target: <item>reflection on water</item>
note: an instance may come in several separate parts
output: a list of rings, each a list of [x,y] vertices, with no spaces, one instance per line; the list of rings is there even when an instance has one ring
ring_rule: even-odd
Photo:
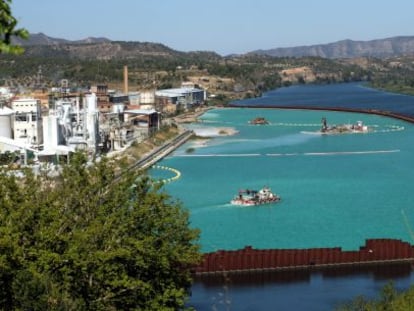
[[[368,275],[375,280],[388,280],[391,278],[400,278],[409,277],[413,266],[409,263],[402,263],[400,264],[368,266],[360,265],[326,268],[321,268],[315,267],[308,269],[293,270],[277,271],[259,272],[224,273],[205,275],[199,275],[194,278],[195,282],[201,283],[206,287],[219,287],[226,283],[235,287],[262,285],[270,283],[282,283],[280,284],[303,282],[310,282],[313,275],[319,275],[325,279],[332,278],[337,278],[350,277],[358,275]]]
[[[200,311],[215,310],[250,310],[254,311],[275,310],[332,310],[358,296],[363,296],[367,298],[377,298],[381,288],[392,280],[397,290],[403,290],[408,288],[413,280],[411,263],[400,264],[371,266],[360,266],[320,269],[315,268],[311,269],[291,271],[255,272],[248,272],[237,274],[228,274],[224,273],[215,275],[199,276],[195,278],[191,300],[189,305]]]

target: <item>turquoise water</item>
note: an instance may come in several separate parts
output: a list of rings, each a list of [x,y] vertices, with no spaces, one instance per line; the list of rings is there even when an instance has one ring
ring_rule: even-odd
[[[256,248],[284,248],[339,247],[346,249],[357,249],[369,238],[394,238],[411,241],[410,224],[414,224],[414,207],[411,200],[414,181],[414,169],[411,164],[414,157],[414,146],[412,142],[414,126],[403,121],[372,115],[337,112],[298,110],[229,108],[211,110],[202,116],[203,122],[191,126],[202,132],[217,132],[220,127],[236,129],[236,135],[215,137],[205,141],[189,141],[158,164],[176,169],[181,173],[180,179],[165,185],[166,192],[179,199],[190,212],[191,225],[201,229],[201,245],[204,252],[220,249],[238,249],[250,245]],[[276,204],[252,207],[233,206],[228,203],[240,188],[259,188],[266,184],[282,197],[282,201]],[[361,120],[372,129],[364,134],[318,135],[321,117],[326,117],[329,124],[352,123]],[[176,173],[164,170],[152,169],[150,174],[155,178],[172,178]],[[249,120],[262,115],[271,123],[265,126],[250,125]],[[188,148],[194,148],[194,152],[188,153]]]

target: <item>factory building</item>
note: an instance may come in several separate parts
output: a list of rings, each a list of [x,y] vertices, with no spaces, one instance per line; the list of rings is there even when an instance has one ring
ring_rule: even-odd
[[[179,105],[184,110],[190,109],[189,108],[203,104],[206,98],[206,94],[205,90],[200,89],[196,88],[183,87],[179,88],[167,89],[155,91],[155,106],[157,110],[168,113],[174,113]]]
[[[161,122],[159,114],[160,113],[153,109],[134,109],[130,110],[125,110],[125,121],[139,128],[146,129],[148,134],[154,133],[156,131],[160,129],[160,122]]]
[[[96,94],[97,100],[97,105],[99,112],[104,114],[107,113],[114,113],[121,112],[129,106],[132,101],[133,106],[139,105],[139,93],[136,92],[131,94],[127,93],[118,93],[113,90],[109,90],[107,85],[96,85],[91,87],[91,93]]]
[[[155,98],[155,91],[148,90],[146,91],[141,91],[140,94],[140,102],[139,100],[140,105],[140,109],[152,109],[154,108]]]
[[[110,101],[110,96],[109,92],[108,87],[107,85],[94,85],[96,86],[92,86],[90,90],[92,94],[93,92],[95,95],[96,93],[98,110],[103,113],[112,111],[112,105]]]
[[[129,96],[125,94],[116,93],[111,95],[110,96],[110,102],[112,107],[111,108],[111,112],[116,113],[122,113],[128,105],[129,103]]]
[[[14,99],[11,104],[14,111],[15,112],[14,117],[13,132],[14,140],[18,141],[22,143],[28,144],[37,149],[43,144],[43,130],[42,125],[41,104],[40,100],[31,98]]]
[[[127,108],[130,109],[139,109],[140,107],[140,98],[141,100],[140,93],[138,92],[129,92],[128,95],[129,103]]]
[[[97,96],[93,93],[84,95],[82,103],[79,98],[74,98],[60,99],[55,102],[50,110],[48,115],[44,119],[44,145],[45,153],[64,149],[63,146],[66,146],[68,150],[82,149],[94,153],[98,150],[98,146],[100,142],[98,117],[99,113],[97,107]]]

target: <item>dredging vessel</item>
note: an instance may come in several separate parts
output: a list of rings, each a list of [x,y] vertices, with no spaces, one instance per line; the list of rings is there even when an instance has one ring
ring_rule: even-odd
[[[279,195],[273,193],[269,187],[264,187],[259,190],[253,190],[247,189],[243,190],[239,190],[239,192],[230,202],[232,205],[251,206],[267,204],[279,202],[281,199]]]
[[[263,117],[256,117],[256,118],[250,121],[249,123],[255,125],[266,125],[270,123]]]
[[[328,127],[327,122],[326,117],[322,118],[322,126],[320,132],[323,134],[332,134],[353,133],[365,133],[369,131],[369,130],[368,126],[364,125],[362,121],[358,121],[354,124],[345,124],[329,126]]]

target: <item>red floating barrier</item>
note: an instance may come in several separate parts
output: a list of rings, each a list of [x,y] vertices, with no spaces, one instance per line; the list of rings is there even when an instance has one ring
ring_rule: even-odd
[[[258,269],[300,268],[314,266],[353,264],[372,262],[379,262],[386,263],[388,260],[394,262],[400,260],[414,259],[414,247],[410,244],[401,240],[387,239],[372,239],[366,241],[364,246],[360,247],[358,251],[344,251],[340,248],[320,248],[298,249],[270,249],[258,250],[248,246],[243,249],[234,251],[228,251],[220,250],[215,252],[204,254],[201,263],[193,269],[197,273],[201,273]]]

